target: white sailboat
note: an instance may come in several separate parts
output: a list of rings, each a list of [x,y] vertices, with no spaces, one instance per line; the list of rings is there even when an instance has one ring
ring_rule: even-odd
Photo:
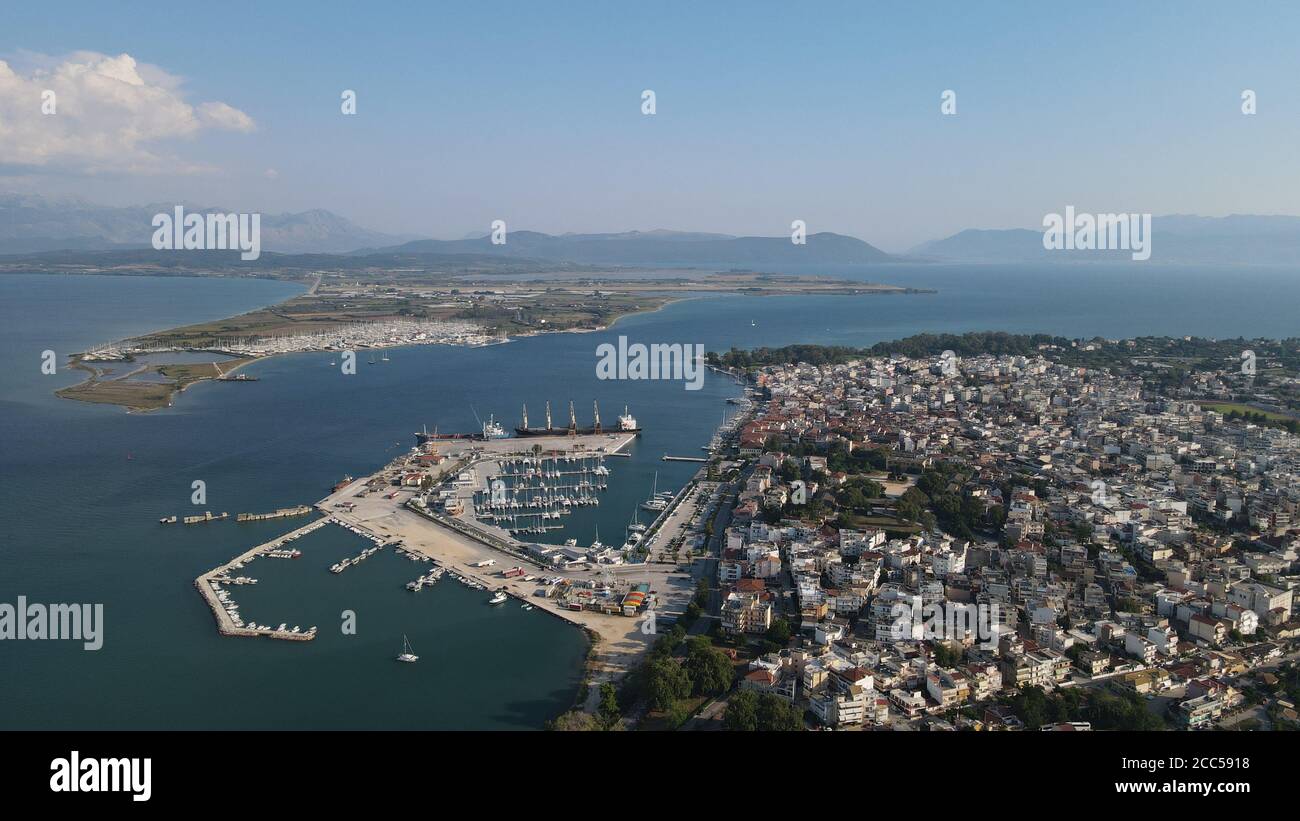
[[[641,508],[651,511],[662,511],[667,508],[667,502],[663,500],[657,490],[657,471],[655,471],[652,493],[651,497],[645,502],[641,503]]]
[[[639,518],[637,508],[634,508],[634,514],[632,522],[628,525],[627,530],[631,533],[644,533],[647,526],[639,522]]]
[[[412,663],[418,660],[419,657],[413,653],[405,634],[403,635],[403,652],[396,657],[396,660],[407,663]]]

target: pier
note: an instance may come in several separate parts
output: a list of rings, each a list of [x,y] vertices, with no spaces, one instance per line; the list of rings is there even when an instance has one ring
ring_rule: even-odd
[[[690,462],[701,463],[706,463],[709,459],[702,457],[674,456],[665,453],[662,458],[662,461]]]
[[[645,630],[644,608],[626,609],[619,592],[644,586],[654,594],[653,611],[666,623],[685,610],[696,590],[689,563],[667,559],[664,547],[702,511],[696,496],[717,492],[717,484],[703,481],[708,465],[699,463],[697,476],[675,493],[645,532],[645,545],[661,557],[656,561],[610,564],[595,562],[550,563],[506,529],[477,519],[474,502],[492,509],[490,477],[501,477],[508,503],[518,491],[521,507],[503,511],[525,514],[555,507],[525,507],[530,495],[544,496],[536,478],[523,483],[517,471],[558,474],[538,477],[547,484],[545,495],[577,496],[595,496],[595,486],[614,479],[595,470],[603,457],[621,456],[636,434],[611,432],[604,434],[509,439],[437,441],[437,460],[414,467],[412,455],[399,457],[369,476],[341,481],[316,507],[339,521],[400,544],[398,553],[428,558],[451,579],[482,593],[484,608],[495,593],[503,592],[514,602],[496,607],[528,607],[528,614],[540,612],[583,629],[595,642],[585,678],[590,686],[588,709],[592,709],[602,681],[616,681],[639,663],[656,635]],[[404,483],[414,469],[432,478],[433,485]],[[431,572],[404,585],[414,593],[428,586]]]
[[[309,514],[312,510],[311,506],[305,505],[299,505],[291,508],[282,508],[269,513],[239,513],[236,517],[236,522],[241,522],[258,521],[299,516]]]
[[[230,571],[241,569],[249,562],[261,555],[290,554],[301,552],[292,549],[286,550],[285,545],[334,521],[329,517],[316,520],[295,530],[247,550],[228,562],[201,575],[195,581],[195,585],[212,611],[220,634],[228,636],[265,636],[271,638],[294,641],[308,641],[315,637],[317,629],[314,625],[304,632],[293,629],[284,629],[284,624],[276,628],[253,624],[246,625],[239,616],[238,606],[223,588],[222,584],[235,584],[256,583],[253,578],[232,576]]]

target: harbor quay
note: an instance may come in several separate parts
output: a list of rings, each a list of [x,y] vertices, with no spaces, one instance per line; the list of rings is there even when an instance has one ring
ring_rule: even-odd
[[[330,523],[331,519],[327,517],[317,520],[249,549],[222,565],[199,576],[194,584],[212,611],[221,635],[252,637],[262,636],[285,640],[304,641],[313,639],[318,631],[315,625],[304,631],[298,626],[290,628],[285,623],[276,628],[244,622],[239,614],[238,605],[230,596],[224,585],[256,584],[257,579],[242,575],[233,575],[261,555],[282,558],[296,558],[301,552],[287,546],[299,538]]]
[[[400,542],[402,549],[428,558],[454,576],[585,629],[596,640],[587,670],[589,685],[617,679],[633,668],[656,637],[654,626],[685,610],[695,590],[692,576],[675,565],[642,562],[610,564],[593,561],[554,562],[538,549],[560,547],[518,540],[508,529],[476,519],[473,497],[488,490],[488,478],[501,473],[505,464],[523,459],[555,459],[559,467],[572,464],[564,460],[595,459],[617,453],[634,439],[634,434],[609,433],[483,440],[441,440],[397,459],[373,475],[340,483],[317,507],[338,521],[383,540]],[[658,614],[652,622],[643,616],[650,607]],[[683,501],[688,494],[678,493],[673,502]],[[417,465],[421,479],[413,478]],[[675,505],[661,519],[676,511]]]
[[[664,506],[643,529],[648,561],[622,561],[619,550],[552,545],[522,540],[515,535],[533,530],[505,527],[479,517],[491,480],[527,463],[527,475],[536,475],[545,465],[553,489],[569,487],[574,505],[581,498],[592,499],[609,472],[596,472],[602,459],[620,453],[636,436],[632,432],[507,438],[428,440],[367,477],[346,478],[314,506],[324,517],[247,550],[196,579],[195,584],[212,611],[221,635],[299,640],[314,639],[316,628],[245,624],[227,586],[256,583],[256,579],[237,574],[258,557],[297,558],[292,541],[328,524],[344,527],[374,542],[358,556],[330,568],[335,574],[388,545],[432,562],[436,570],[406,587],[417,592],[446,574],[493,597],[492,602],[513,599],[522,607],[539,610],[585,630],[594,642],[586,673],[592,710],[600,683],[618,680],[638,664],[657,634],[685,610],[696,589],[688,566],[669,561],[662,545],[696,526],[716,501],[717,484],[703,481],[704,468],[678,492],[663,494]]]

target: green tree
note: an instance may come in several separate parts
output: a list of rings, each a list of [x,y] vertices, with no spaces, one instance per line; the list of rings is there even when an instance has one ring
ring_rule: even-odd
[[[549,729],[557,731],[595,731],[601,729],[596,719],[591,715],[579,710],[572,710],[557,717],[549,723]]]
[[[618,701],[617,691],[611,682],[603,682],[600,687],[600,695],[599,714],[602,724],[607,728],[615,725],[621,719],[621,712]]]
[[[678,700],[687,697],[691,691],[691,680],[687,672],[681,665],[671,658],[657,658],[648,663],[645,693],[652,709],[666,711]]]
[[[732,696],[725,711],[722,724],[725,730],[736,731],[754,731],[758,729],[757,716],[757,695],[751,690],[740,690]]]
[[[779,618],[772,623],[767,632],[766,637],[768,640],[783,647],[788,646],[792,633],[788,621]]]
[[[692,639],[692,646],[684,665],[692,682],[692,691],[695,695],[714,696],[727,691],[731,687],[734,671],[730,660],[725,654],[711,646],[707,639],[698,636],[698,642]]]
[[[796,707],[781,697],[772,693],[764,693],[757,698],[756,714],[758,729],[764,731],[795,731],[803,729],[802,715]]]

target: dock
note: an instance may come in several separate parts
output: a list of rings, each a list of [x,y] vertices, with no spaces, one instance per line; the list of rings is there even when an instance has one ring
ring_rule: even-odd
[[[330,572],[337,574],[350,567],[360,563],[376,553],[389,544],[389,541],[367,529],[332,517],[333,521],[360,536],[374,542],[373,546],[362,550],[357,556],[346,558],[330,567]],[[398,541],[392,544],[400,544]]]
[[[238,604],[233,601],[222,585],[256,583],[247,577],[233,577],[230,571],[241,569],[245,564],[261,555],[272,555],[278,553],[290,554],[301,551],[286,550],[285,545],[334,521],[332,517],[322,518],[247,550],[224,564],[199,576],[194,584],[211,609],[220,635],[253,637],[259,636],[292,641],[309,641],[315,637],[317,629],[314,625],[305,631],[298,631],[253,624],[245,625],[238,615]]]
[[[290,508],[281,508],[269,513],[238,513],[236,517],[236,522],[244,522],[268,520],[282,518],[294,517],[308,514],[312,512],[313,508],[308,505],[300,505]]]

